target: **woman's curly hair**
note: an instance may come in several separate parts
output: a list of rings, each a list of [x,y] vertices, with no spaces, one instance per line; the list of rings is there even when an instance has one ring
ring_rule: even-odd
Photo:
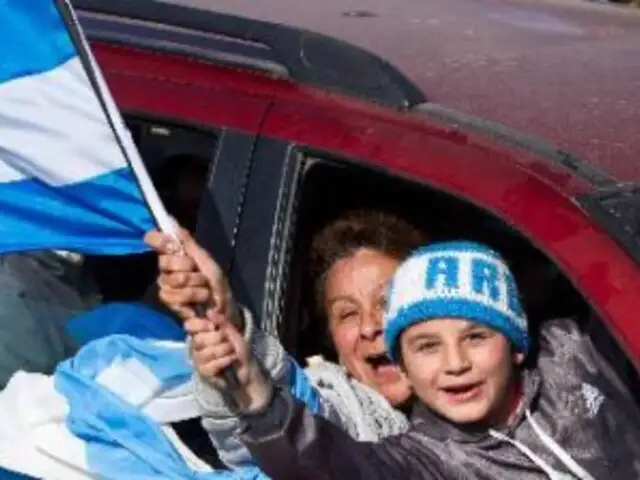
[[[350,211],[334,220],[327,225],[314,237],[311,247],[309,272],[312,288],[312,301],[315,315],[326,320],[326,312],[324,312],[324,302],[325,286],[328,272],[337,261],[350,257],[357,251],[364,248],[379,251],[397,260],[401,261],[413,250],[426,242],[426,237],[422,232],[407,221],[395,214],[379,210],[370,210],[361,209]]]

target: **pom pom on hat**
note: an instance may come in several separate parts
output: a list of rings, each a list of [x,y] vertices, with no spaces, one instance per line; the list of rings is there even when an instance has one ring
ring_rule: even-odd
[[[403,331],[416,323],[438,318],[454,318],[476,322],[498,331],[510,340],[517,352],[528,353],[530,342],[526,316],[522,308],[514,277],[502,257],[487,246],[472,242],[453,241],[433,244],[418,250],[400,265],[394,275],[387,293],[387,303],[384,322],[384,337],[389,354],[397,361],[399,338]]]

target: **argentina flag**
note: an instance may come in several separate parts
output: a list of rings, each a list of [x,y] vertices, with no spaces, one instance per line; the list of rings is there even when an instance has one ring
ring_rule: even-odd
[[[23,372],[16,373],[0,396],[0,478],[19,473],[34,478],[74,480],[104,479],[247,480],[268,480],[255,466],[248,465],[239,471],[215,470],[195,455],[172,428],[172,423],[198,417],[200,411],[193,396],[190,380],[193,370],[189,361],[185,343],[165,340],[145,340],[125,335],[112,335],[87,344],[72,358],[59,365],[54,376]]]
[[[144,232],[154,227],[156,222],[165,230],[170,230],[172,225],[158,197],[77,23],[72,9],[66,0],[0,0],[0,212],[0,254],[32,250],[59,249],[98,254],[122,254],[135,253],[146,249],[142,241]]]
[[[130,306],[124,310],[116,305],[102,307],[77,321],[99,323],[118,317],[122,321],[143,324],[137,335],[117,333],[89,341],[72,357],[58,365],[53,375],[21,371],[15,374],[0,395],[0,479],[23,475],[15,478],[39,478],[73,480],[167,479],[182,480],[268,480],[246,453],[235,451],[234,470],[216,469],[196,455],[189,438],[179,434],[175,424],[189,420],[198,421],[203,412],[192,385],[193,367],[189,358],[187,343],[180,339],[172,320],[143,306]],[[323,412],[314,383],[292,358],[288,358],[283,384],[294,396],[305,403],[315,414]],[[225,420],[217,426],[230,435],[224,442],[228,447],[241,441],[230,431],[235,430],[234,423]],[[216,433],[219,442],[221,430]]]

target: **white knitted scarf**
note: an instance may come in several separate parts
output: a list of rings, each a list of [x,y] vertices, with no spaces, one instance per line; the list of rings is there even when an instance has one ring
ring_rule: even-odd
[[[377,441],[388,436],[404,433],[409,428],[409,423],[404,414],[391,406],[384,397],[369,387],[351,377],[343,367],[326,361],[321,357],[312,357],[307,360],[308,364],[306,371],[312,381],[322,391],[322,395],[332,404],[336,406],[343,424],[354,438],[361,441]]]

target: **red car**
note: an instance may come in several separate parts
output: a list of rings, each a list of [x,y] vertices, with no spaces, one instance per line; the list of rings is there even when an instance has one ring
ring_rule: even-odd
[[[640,387],[635,366],[640,362],[640,239],[640,189],[634,183],[623,183],[583,161],[580,157],[529,135],[436,103],[388,61],[348,43],[318,33],[278,24],[160,2],[75,0],[79,18],[151,172],[198,157],[201,162],[185,188],[202,181],[204,193],[191,198],[192,205],[198,205],[197,236],[227,270],[237,297],[263,319],[262,328],[280,334],[287,348],[302,357],[321,348],[310,322],[302,305],[305,261],[311,238],[326,219],[353,207],[378,207],[399,211],[425,227],[436,238],[462,237],[483,241],[501,250],[516,269],[533,323],[568,315],[580,319],[602,352],[614,363],[636,393]],[[93,262],[106,300],[137,299],[153,281],[153,269],[144,274],[145,257]],[[179,196],[168,169],[160,188]]]
[[[633,365],[640,360],[640,323],[635,320],[640,289],[640,191],[633,183],[621,183],[572,154],[528,135],[435,103],[390,63],[357,47],[317,33],[281,25],[163,3],[76,0],[81,22],[90,39],[115,97],[130,122],[152,171],[154,162],[183,153],[202,155],[210,164],[198,225],[200,239],[228,270],[238,296],[265,319],[264,329],[282,332],[289,348],[312,351],[304,326],[287,322],[299,309],[305,251],[316,227],[335,212],[362,205],[395,208],[425,224],[435,235],[474,237],[499,247],[518,267],[530,305],[540,318],[561,314],[599,317]]]

